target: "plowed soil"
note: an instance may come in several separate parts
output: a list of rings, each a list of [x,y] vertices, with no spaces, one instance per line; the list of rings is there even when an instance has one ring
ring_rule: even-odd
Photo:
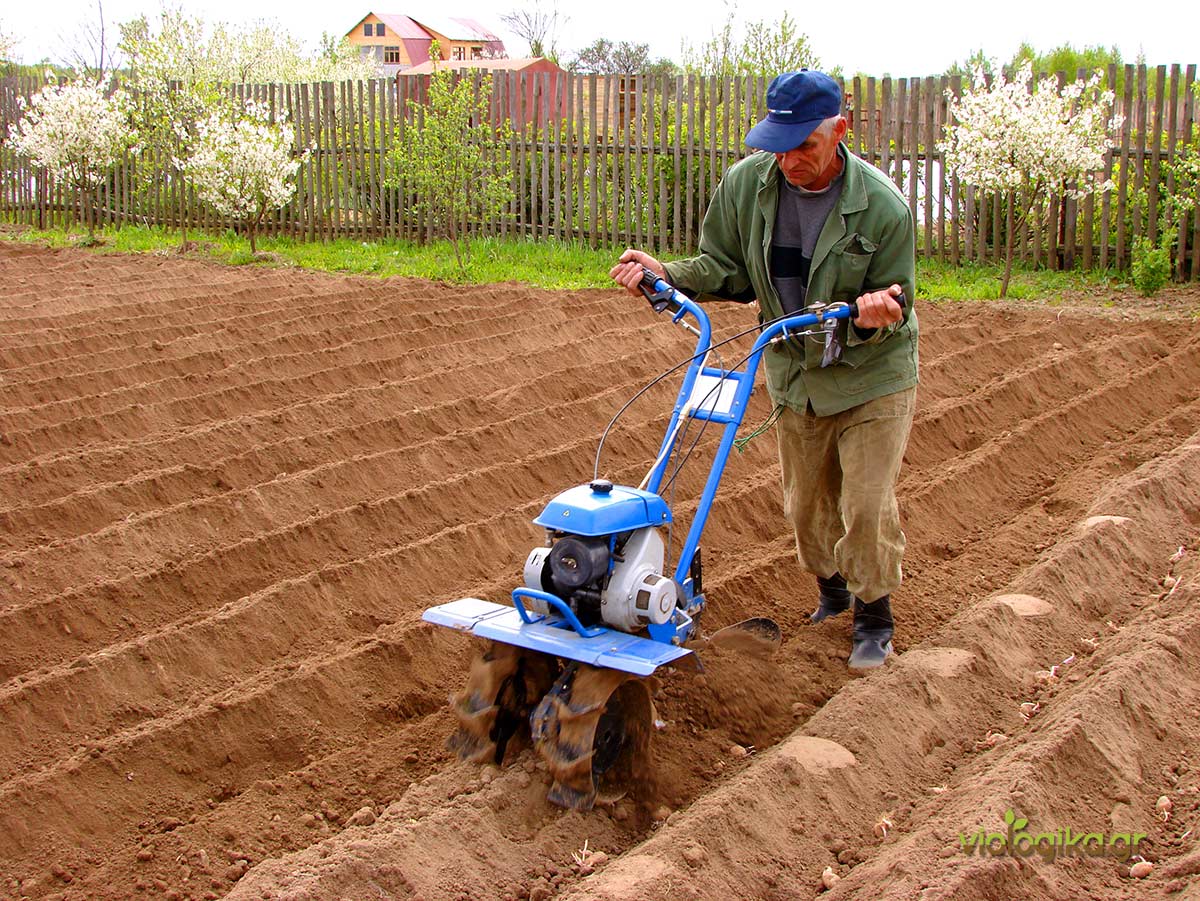
[[[653,376],[691,354],[690,336],[617,290],[549,293],[513,285],[477,288],[331,277],[283,269],[238,270],[173,258],[102,256],[0,245],[0,898],[793,899],[827,893],[829,898],[1200,898],[1200,325],[1114,295],[1054,306],[923,303],[920,404],[900,488],[908,546],[905,583],[895,597],[898,655],[859,679],[847,673],[848,618],[808,627],[815,586],[799,569],[783,519],[773,436],[762,435],[732,459],[704,539],[709,630],[755,614],[776,617],[786,633],[782,651],[767,661],[720,649],[704,655],[705,673],[668,672],[657,682],[653,777],[620,802],[581,814],[547,804],[545,770],[527,750],[503,768],[461,764],[446,751],[448,695],[463,683],[473,640],[421,623],[424,608],[465,596],[504,600],[542,531],[530,522],[551,495],[590,478],[599,436],[615,411]],[[669,384],[636,403],[605,442],[602,474],[635,485],[654,457],[676,388]],[[1140,833],[1137,858],[1079,853],[1080,845],[1023,854],[1002,842],[1007,810],[1031,833]],[[705,440],[673,496],[678,518],[688,519],[704,471]],[[733,305],[712,310],[721,337],[751,326],[750,313]],[[977,831],[998,834],[984,854],[970,852]],[[757,391],[747,427],[771,412]],[[1177,294],[1180,310],[1198,306],[1195,289]]]

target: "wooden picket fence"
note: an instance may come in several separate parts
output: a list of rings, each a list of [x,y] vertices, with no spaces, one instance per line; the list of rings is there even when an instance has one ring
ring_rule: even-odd
[[[691,77],[594,76],[474,72],[476,90],[489,90],[491,116],[511,122],[512,200],[495,220],[465,223],[472,234],[577,240],[596,246],[635,246],[674,256],[695,251],[705,209],[724,170],[748,153],[741,139],[764,114],[765,80]],[[309,148],[293,200],[267,221],[261,232],[311,241],[426,237],[428,225],[413,214],[406,185],[386,185],[388,147],[422,122],[426,78],[401,76],[364,82],[243,86],[231,90],[261,101],[296,127],[298,149]],[[1094,200],[1055,199],[1047,222],[1028,225],[1017,238],[1020,258],[1051,267],[1127,268],[1134,237],[1158,239],[1163,228],[1178,232],[1177,275],[1200,276],[1200,210],[1181,223],[1161,223],[1161,198],[1175,187],[1163,168],[1183,147],[1197,143],[1196,65],[1110,67],[1105,75],[1123,120],[1104,168],[1116,188]],[[954,263],[1001,260],[1004,252],[1004,213],[1000,199],[962,186],[945,171],[935,145],[942,135],[951,96],[964,88],[958,77],[856,78],[845,84],[850,148],[889,175],[907,199],[918,225],[917,252]],[[141,223],[212,230],[231,227],[197,201],[187,187],[167,177],[161,161],[145,152],[124,160],[101,190],[96,207],[100,224]],[[0,142],[0,218],[44,228],[75,221],[78,212],[60,187]],[[17,100],[41,89],[35,80],[0,81],[0,135],[21,115]]]

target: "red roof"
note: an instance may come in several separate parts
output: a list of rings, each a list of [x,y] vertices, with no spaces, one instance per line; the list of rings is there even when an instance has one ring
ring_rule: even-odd
[[[399,14],[390,14],[372,13],[384,23],[392,34],[400,38],[414,40],[431,40],[431,37],[425,29],[410,17]]]

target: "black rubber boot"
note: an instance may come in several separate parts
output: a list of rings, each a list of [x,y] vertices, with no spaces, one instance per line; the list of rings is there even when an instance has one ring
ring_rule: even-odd
[[[815,624],[844,612],[849,609],[851,602],[854,598],[848,588],[845,580],[840,574],[836,573],[828,578],[818,577],[819,597],[819,606],[810,616],[810,622]]]
[[[848,663],[849,667],[857,669],[867,669],[881,666],[893,649],[892,642],[894,623],[891,612],[889,596],[885,596],[868,604],[855,597],[854,604],[853,646]]]

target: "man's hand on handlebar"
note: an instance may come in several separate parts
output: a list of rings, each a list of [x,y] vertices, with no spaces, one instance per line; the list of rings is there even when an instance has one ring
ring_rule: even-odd
[[[853,320],[854,325],[863,329],[873,329],[886,326],[901,320],[903,316],[903,307],[894,299],[903,293],[900,285],[894,284],[886,289],[864,294],[857,299],[858,317]]]
[[[643,267],[649,268],[660,277],[665,278],[665,269],[659,261],[644,252],[628,248],[621,256],[618,263],[610,270],[610,277],[625,288],[632,295],[639,298],[644,296],[638,287],[643,277]]]

